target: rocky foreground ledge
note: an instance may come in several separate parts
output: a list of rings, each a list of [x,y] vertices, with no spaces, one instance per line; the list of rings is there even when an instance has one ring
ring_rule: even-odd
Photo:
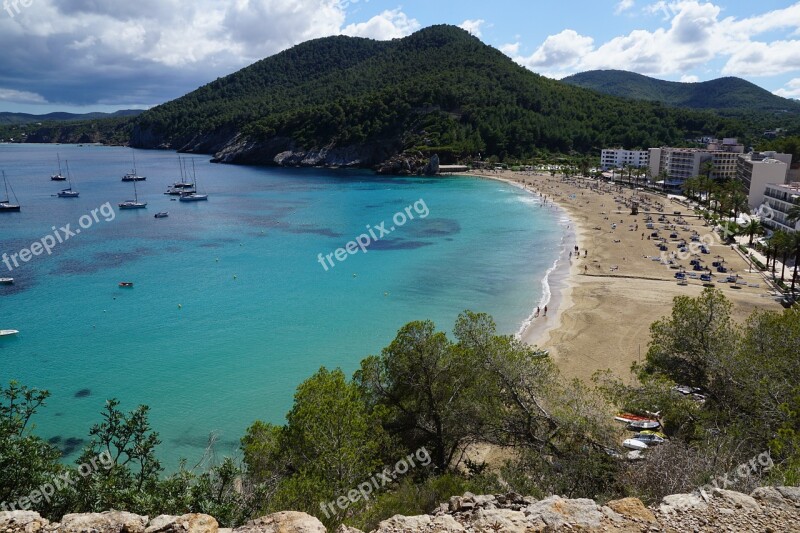
[[[767,487],[757,489],[750,495],[719,489],[693,494],[679,494],[666,497],[659,506],[649,508],[636,498],[617,500],[602,506],[589,499],[566,499],[556,496],[539,501],[516,494],[485,496],[466,495],[452,498],[449,503],[441,505],[434,514],[411,517],[396,516],[381,523],[373,533],[438,533],[505,532],[522,533],[572,531],[597,532],[755,532],[778,533],[800,530],[800,487]],[[152,519],[124,512],[112,511],[102,513],[65,515],[60,523],[52,523],[31,511],[0,512],[0,533],[326,533],[325,527],[315,518],[303,513],[284,512],[262,517],[234,530],[219,528],[216,519],[207,515],[159,516]],[[362,533],[356,529],[341,526],[337,533]]]

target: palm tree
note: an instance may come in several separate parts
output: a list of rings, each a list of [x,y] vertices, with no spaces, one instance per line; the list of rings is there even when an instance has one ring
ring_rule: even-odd
[[[749,246],[753,246],[753,240],[755,235],[760,235],[764,234],[764,228],[761,221],[755,219],[751,219],[748,223],[742,227],[742,233],[749,236]]]
[[[797,223],[800,219],[800,205],[796,205],[791,207],[787,213],[786,219],[790,223]]]
[[[800,267],[800,231],[796,231],[789,234],[788,245],[794,257],[794,268],[792,278],[791,293],[794,294],[796,282],[798,277],[798,270]]]
[[[779,230],[774,232],[770,239],[770,241],[774,246],[775,255],[773,259],[773,272],[775,268],[774,264],[777,257],[780,255],[782,259],[781,283],[785,282],[785,271],[786,263],[790,255],[794,253],[792,246],[792,239],[791,234],[782,230]]]

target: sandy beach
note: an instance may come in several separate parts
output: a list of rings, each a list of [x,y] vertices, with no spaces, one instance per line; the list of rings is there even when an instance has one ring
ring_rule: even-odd
[[[636,191],[593,180],[573,179],[566,183],[560,176],[508,172],[474,174],[524,187],[547,202],[546,208],[552,204],[568,213],[578,251],[567,258],[569,269],[557,269],[550,277],[551,294],[547,318],[540,314],[520,335],[526,342],[547,349],[566,376],[588,380],[598,370],[610,369],[621,378],[630,378],[631,364],[645,357],[650,339],[649,328],[653,322],[671,312],[673,298],[680,295],[698,296],[705,286],[698,276],[707,271],[694,271],[690,261],[695,260],[711,271],[712,281],[734,304],[734,319],[741,322],[755,309],[783,310],[770,294],[771,290],[759,272],[752,270],[736,250],[725,244],[689,208],[663,196]],[[708,244],[706,253],[680,253],[678,247],[684,241],[691,244],[693,236]],[[680,285],[674,275],[682,269],[686,271],[688,284]],[[631,203],[635,192],[640,213],[632,216]],[[719,263],[728,271],[719,273],[712,263]],[[727,283],[728,276],[736,276],[737,283]],[[646,217],[652,217],[652,227],[648,229]],[[663,244],[667,249],[662,253],[658,246]]]

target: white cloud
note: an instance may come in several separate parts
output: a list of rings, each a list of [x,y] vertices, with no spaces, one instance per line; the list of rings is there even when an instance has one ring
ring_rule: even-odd
[[[499,50],[505,54],[510,57],[517,56],[520,50],[521,45],[520,41],[515,43],[507,43],[500,46]]]
[[[381,40],[385,40],[404,37],[419,29],[421,25],[416,19],[410,18],[398,8],[394,10],[387,10],[365,22],[349,25],[342,30],[343,34],[353,36],[364,37]]]
[[[680,79],[680,82],[687,83],[696,83],[699,81],[699,77],[695,75],[682,75]]]
[[[479,38],[482,36],[481,31],[481,26],[485,24],[485,20],[481,19],[475,20],[466,20],[459,25],[459,27],[467,31],[471,34]]]
[[[540,68],[549,69],[566,70],[578,65],[584,56],[593,50],[593,38],[580,35],[572,29],[566,29],[558,34],[549,36],[539,48],[530,57],[518,57],[514,59],[519,63],[533,70]]]
[[[200,85],[307,40],[341,34],[387,39],[405,36],[420,28],[419,22],[398,9],[385,11],[365,21],[350,19],[365,9],[368,0],[139,0],[132,2],[109,2],[97,0],[37,0],[12,18],[0,9],[0,68],[4,87],[18,91],[36,90],[46,101],[80,106],[116,100],[125,105],[151,105],[182,95]]]
[[[774,94],[785,98],[789,98],[800,99],[800,78],[794,78],[787,83],[784,87],[775,91]]]
[[[635,4],[635,0],[620,0],[615,8],[615,15],[619,15],[631,9]]]
[[[531,57],[519,57],[519,47],[509,50],[516,61],[536,71],[545,71],[549,76],[558,77],[580,71],[599,69],[622,69],[653,76],[675,76],[705,66],[714,61],[722,61],[721,74],[752,77],[777,75],[800,70],[800,40],[790,38],[800,29],[800,1],[790,6],[744,18],[726,17],[721,6],[702,0],[677,0],[669,2],[661,1],[644,6],[644,13],[664,15],[664,23],[652,30],[638,29],[598,44],[591,37],[569,30],[547,37]],[[758,41],[758,36],[769,34],[774,40],[767,42]],[[616,6],[620,10],[631,2],[621,0]]]
[[[7,102],[25,104],[41,104],[47,102],[45,98],[38,94],[31,92],[0,88],[0,101]]]

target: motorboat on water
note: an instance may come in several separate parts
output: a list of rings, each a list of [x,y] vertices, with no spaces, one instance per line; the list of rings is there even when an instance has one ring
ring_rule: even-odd
[[[132,282],[120,282],[119,285],[120,288],[132,288],[134,287],[134,283]]]
[[[0,278],[0,285],[10,285],[14,283],[14,278]]]
[[[10,336],[14,336],[20,333],[19,332],[18,330],[0,330],[0,337]]]
[[[155,214],[155,218],[167,218],[169,215],[169,213],[167,212],[160,212]]]

